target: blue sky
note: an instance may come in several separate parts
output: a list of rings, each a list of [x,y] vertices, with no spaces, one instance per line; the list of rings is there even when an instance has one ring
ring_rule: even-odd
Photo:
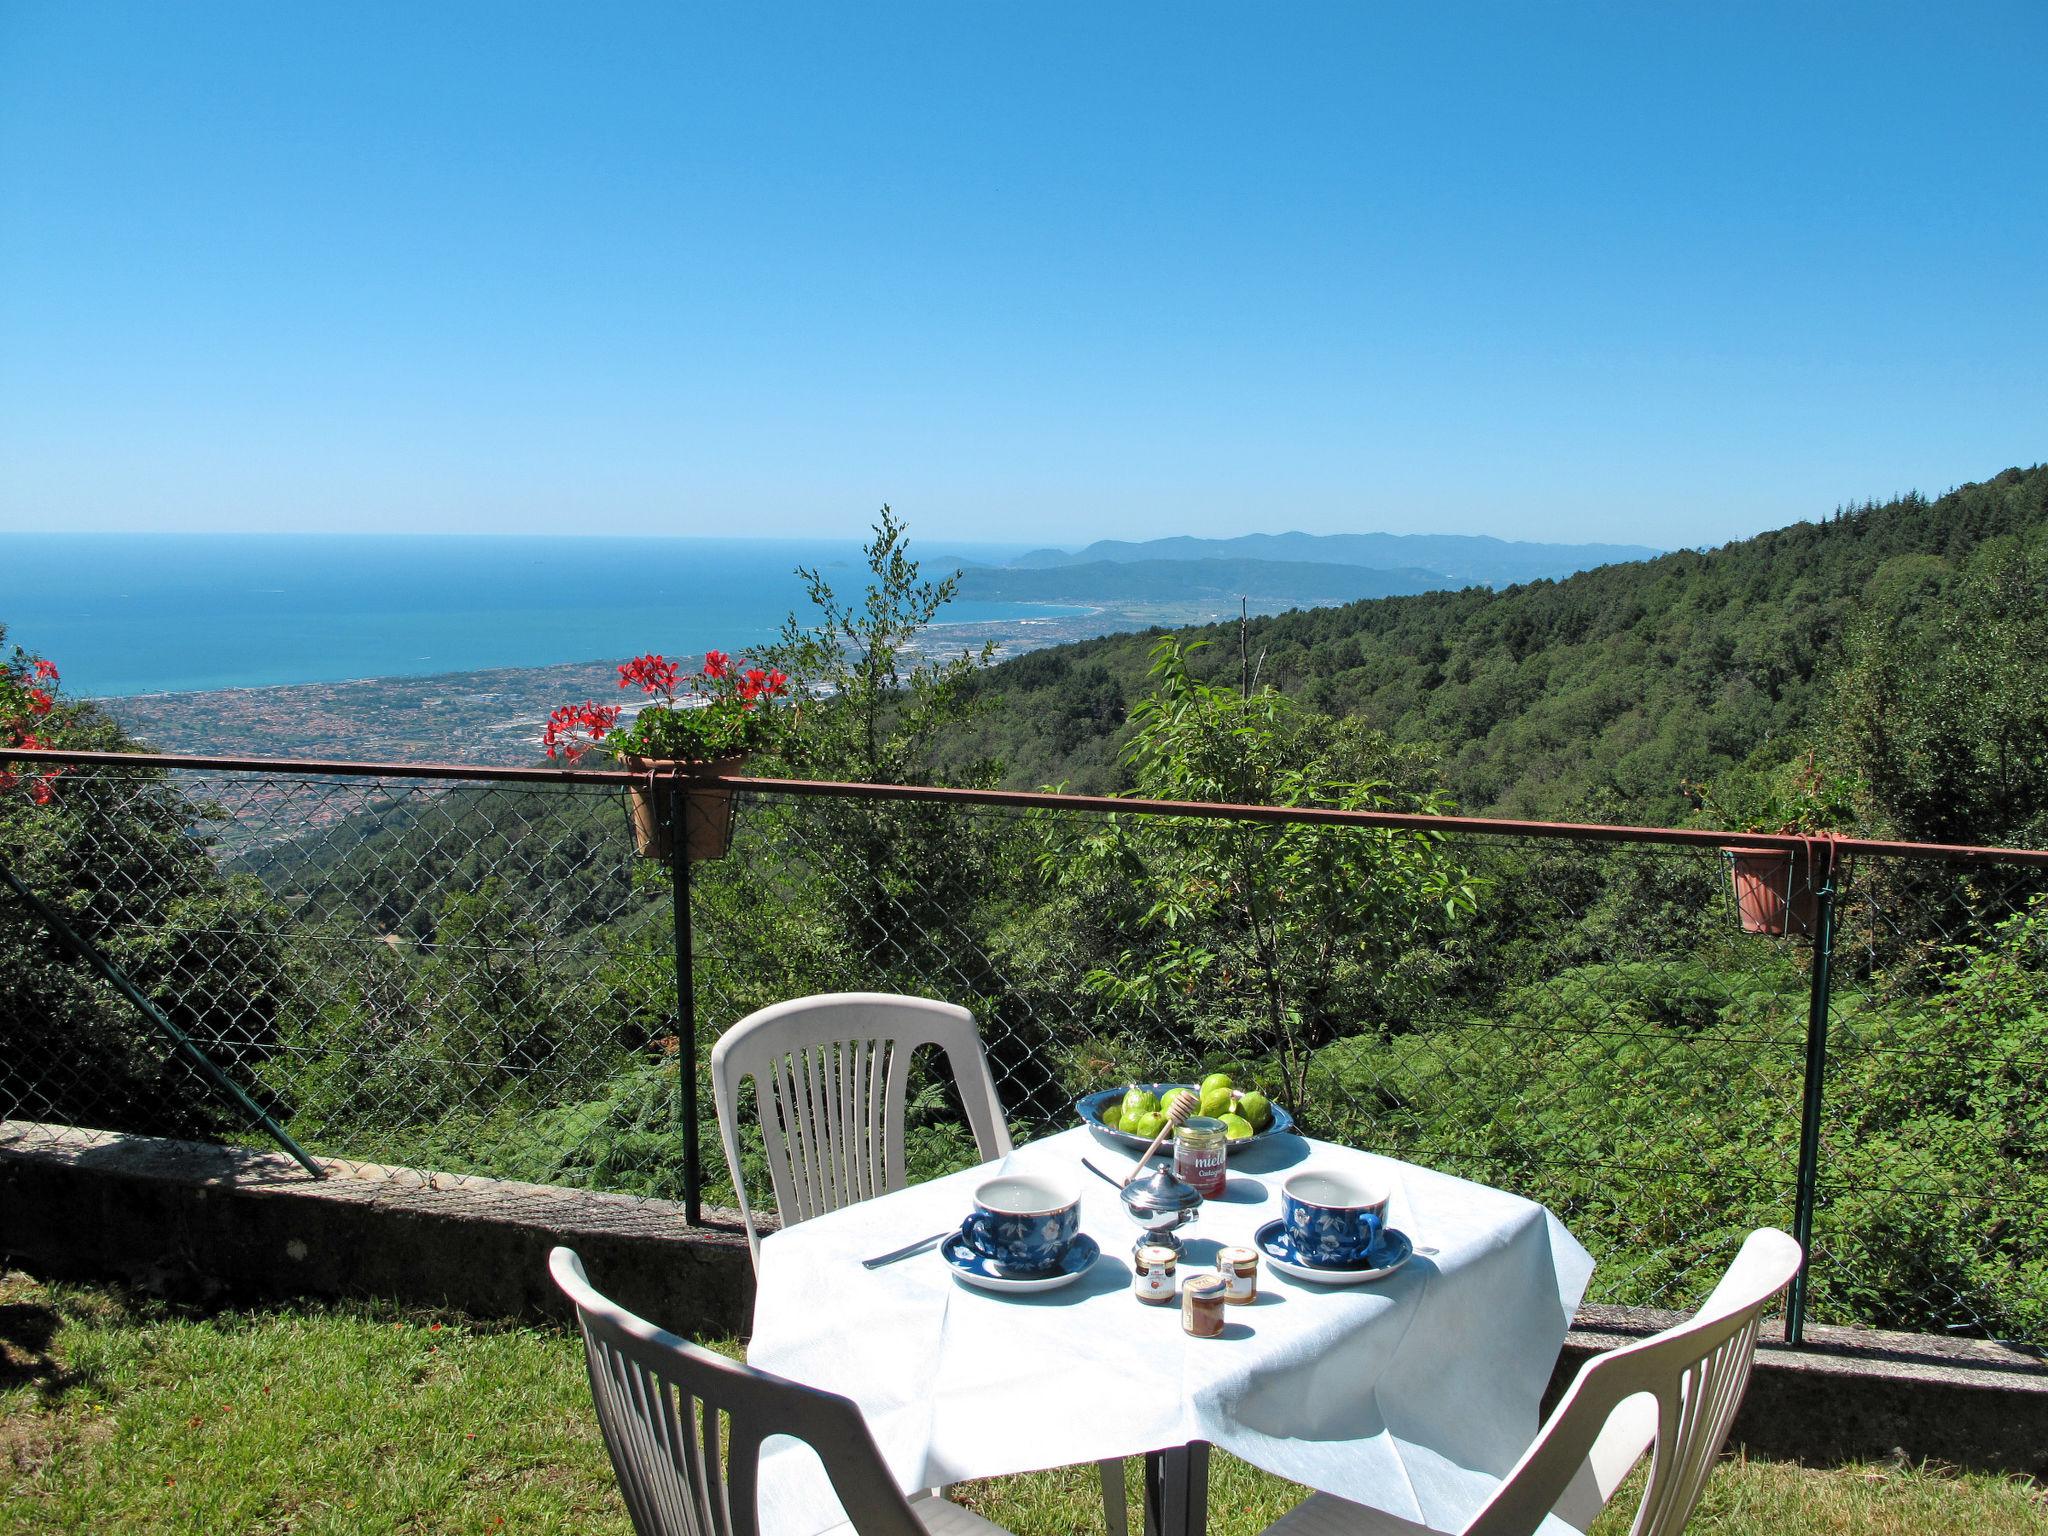
[[[1718,542],[1862,498],[1948,485],[2042,458],[2048,435],[2048,117],[2039,108],[2048,6],[1216,6],[132,5],[0,0],[0,528],[858,535],[885,498],[925,537],[1060,542],[1181,532],[1433,530],[1674,545]]]

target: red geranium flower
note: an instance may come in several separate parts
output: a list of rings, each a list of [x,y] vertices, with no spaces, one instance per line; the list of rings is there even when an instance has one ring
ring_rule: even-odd
[[[14,647],[10,657],[0,657],[0,750],[46,751],[62,743],[41,736],[34,725],[56,714],[58,670],[52,663]],[[54,798],[53,783],[67,770],[59,765],[25,772],[15,768],[0,769],[0,792],[24,787],[36,805],[49,805]]]
[[[679,665],[651,652],[619,667],[620,688],[637,685],[646,693],[664,695],[672,699],[679,672]]]
[[[547,721],[542,740],[548,758],[562,757],[572,764],[609,733],[621,713],[619,706],[601,706],[587,701],[580,705],[566,705],[555,710]],[[587,737],[587,741],[578,739],[579,735]]]
[[[751,751],[772,740],[776,730],[795,721],[796,712],[760,708],[764,700],[785,699],[792,689],[787,673],[748,664],[721,650],[706,650],[701,671],[684,676],[678,664],[651,652],[616,667],[620,688],[638,687],[657,698],[620,727],[621,709],[598,712],[591,703],[565,706],[551,714],[541,741],[550,757],[567,756],[572,762],[598,740],[616,757],[708,763]]]

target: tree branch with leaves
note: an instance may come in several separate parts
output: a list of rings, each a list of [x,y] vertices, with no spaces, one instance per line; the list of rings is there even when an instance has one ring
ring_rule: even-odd
[[[1117,1014],[1148,1016],[1190,1036],[1195,1048],[1269,1063],[1290,1106],[1304,1105],[1314,1053],[1337,1038],[1387,1023],[1397,1014],[1414,969],[1407,962],[1477,910],[1482,884],[1453,854],[1440,834],[1401,828],[1258,822],[1143,814],[1112,816],[1084,830],[1048,819],[1040,873],[1077,900],[1075,912],[1094,928],[1098,959],[1083,984]],[[1396,776],[1412,777],[1413,760],[1368,729],[1306,711],[1271,686],[1247,692],[1203,680],[1190,667],[1195,647],[1168,636],[1153,650],[1153,692],[1133,710],[1134,733],[1125,755],[1136,795],[1156,799],[1357,810],[1444,811],[1439,792],[1397,789]]]

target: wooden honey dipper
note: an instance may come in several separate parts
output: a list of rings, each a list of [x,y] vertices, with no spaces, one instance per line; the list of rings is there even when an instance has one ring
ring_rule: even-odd
[[[1126,1187],[1137,1178],[1163,1142],[1171,1133],[1198,1110],[1200,1103],[1199,1096],[1190,1090],[1182,1089],[1173,1094],[1165,1107],[1167,1122],[1155,1136],[1131,1173],[1124,1182]]]

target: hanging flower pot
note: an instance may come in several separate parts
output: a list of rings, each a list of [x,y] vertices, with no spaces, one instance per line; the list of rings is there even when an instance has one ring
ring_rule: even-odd
[[[542,740],[548,756],[575,761],[594,746],[602,745],[639,778],[627,791],[636,850],[641,857],[672,862],[676,855],[675,808],[680,799],[682,857],[689,862],[721,858],[728,852],[733,820],[732,792],[715,781],[738,770],[752,750],[772,743],[796,721],[790,679],[782,670],[752,666],[713,649],[705,654],[702,670],[684,677],[678,664],[653,653],[618,666],[620,688],[636,687],[655,698],[623,725],[621,706],[564,705],[549,716]]]
[[[641,858],[672,862],[676,844],[673,810],[679,798],[684,820],[682,846],[687,862],[721,859],[729,850],[734,816],[733,791],[709,781],[737,772],[746,762],[746,753],[713,760],[666,760],[627,755],[623,760],[629,770],[644,777],[627,791],[636,852]]]
[[[1811,935],[1817,927],[1818,885],[1814,879],[1815,861],[1810,850],[1732,847],[1722,850],[1730,861],[1737,910],[1744,932],[1767,935]]]

